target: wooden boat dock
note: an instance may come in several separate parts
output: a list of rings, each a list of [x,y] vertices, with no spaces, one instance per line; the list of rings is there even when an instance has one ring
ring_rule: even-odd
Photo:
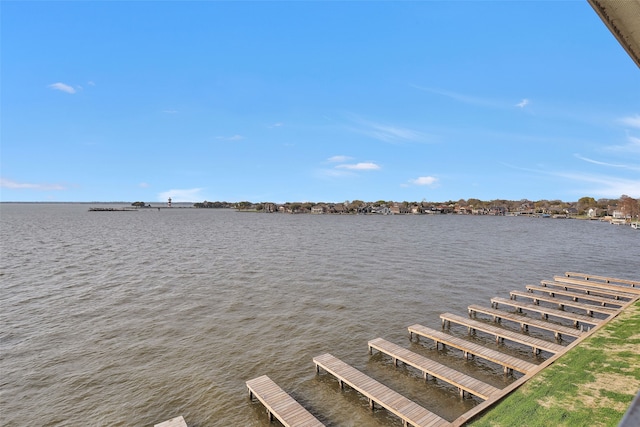
[[[554,281],[541,281],[541,286],[528,285],[525,292],[511,291],[510,298],[531,299],[538,304],[511,299],[496,297],[491,298],[491,308],[474,305],[468,305],[468,317],[447,313],[441,313],[442,332],[417,324],[408,327],[410,340],[422,337],[435,341],[436,351],[447,346],[461,350],[465,358],[478,357],[502,366],[506,375],[517,371],[523,375],[502,390],[466,374],[448,367],[426,356],[379,337],[368,342],[370,355],[374,349],[392,358],[395,367],[399,361],[420,371],[425,379],[430,375],[454,386],[463,399],[467,393],[485,400],[451,422],[330,354],[326,353],[313,358],[317,374],[323,370],[337,378],[341,388],[346,384],[367,398],[372,409],[378,406],[399,417],[405,426],[462,426],[517,388],[618,314],[628,305],[640,299],[640,282],[566,272],[564,276],[554,276]],[[267,409],[270,419],[277,418],[284,426],[322,426],[318,420],[265,375],[246,382],[251,397],[256,397]],[[543,351],[552,355],[540,365],[455,335],[455,331],[450,329],[451,323],[467,327],[468,332],[477,331],[493,335],[498,343],[512,342],[530,347],[535,355]],[[574,337],[573,341],[566,345],[528,335],[529,327],[552,332],[558,341],[564,335]],[[585,311],[592,316],[543,306],[541,303]],[[524,310],[540,313],[543,319],[535,319],[520,313]],[[520,331],[502,326],[502,321],[520,324]],[[586,330],[577,327],[582,323],[594,326]],[[572,321],[575,328],[557,322]],[[517,312],[499,309],[499,306],[509,307]],[[478,313],[492,317],[487,319],[478,318]],[[557,317],[559,321],[548,321],[549,316]],[[161,425],[155,427],[174,427]]]
[[[640,295],[640,283],[632,281],[625,281],[632,284],[627,286],[613,283],[620,283],[622,279],[610,279],[610,281],[605,281],[599,282],[591,280],[582,280],[571,278],[564,276],[554,276],[554,281],[562,283],[578,285],[589,286],[593,288],[616,291],[636,295]],[[617,281],[612,283],[611,280],[615,280]]]
[[[560,281],[541,280],[540,284],[544,287],[565,289],[565,291],[574,290],[583,291],[587,295],[591,295],[595,294],[607,297],[611,297],[615,300],[619,300],[621,298],[628,300],[634,299],[636,295],[625,290],[620,291],[604,289],[597,287],[595,287],[590,284],[569,283]]]
[[[640,281],[636,281],[630,280],[613,278],[601,276],[584,274],[585,273],[566,272],[564,277],[576,277],[584,279],[586,281],[596,281],[596,287],[599,286],[597,282],[612,283],[616,284],[629,285],[632,287],[640,287]]]
[[[468,306],[469,316],[476,317],[478,313],[486,314],[491,316],[494,322],[499,322],[502,320],[507,320],[519,324],[522,332],[527,331],[530,326],[540,329],[553,332],[556,340],[561,339],[562,335],[566,335],[574,337],[579,337],[585,333],[584,331],[544,320],[535,319],[519,314],[512,313],[501,310],[475,305]]]
[[[342,389],[345,383],[368,398],[370,407],[373,409],[376,403],[401,418],[405,426],[408,424],[413,426],[430,427],[444,426],[449,425],[447,421],[437,415],[405,397],[328,353],[313,358],[316,368],[316,372],[320,373],[320,367],[337,378]]]
[[[280,421],[285,427],[323,427],[324,425],[266,375],[264,375],[245,382],[249,392],[249,399],[255,397],[264,405],[267,410],[269,420],[272,422],[274,417]]]
[[[595,325],[601,324],[602,320],[594,317],[546,307],[530,303],[522,302],[504,298],[496,297],[490,299],[493,307],[498,308],[499,304],[503,305],[515,307],[520,313],[523,309],[541,313],[542,317],[546,319],[550,316],[571,320],[576,328],[580,326],[580,322]]]
[[[561,352],[565,350],[564,346],[527,335],[496,326],[483,322],[448,313],[440,314],[444,326],[448,328],[452,322],[461,325],[466,326],[470,332],[479,331],[495,336],[497,343],[502,342],[506,339],[511,341],[531,347],[533,352],[537,354],[541,351],[546,351],[553,354]]]
[[[411,351],[398,345],[392,343],[380,338],[368,342],[370,355],[373,349],[375,349],[392,357],[394,365],[397,366],[398,360],[419,370],[422,371],[424,379],[427,380],[429,375],[449,383],[457,387],[461,397],[464,397],[465,392],[479,397],[486,400],[492,395],[498,393],[499,389],[467,375]]]
[[[182,415],[174,418],[154,425],[154,427],[187,427],[187,425]]]
[[[619,307],[623,306],[626,303],[619,300],[613,300],[610,298],[597,296],[588,294],[580,295],[574,292],[553,289],[545,286],[526,285],[525,287],[527,291],[532,293],[536,292],[546,293],[553,297],[556,295],[566,296],[571,298],[575,301],[583,300],[584,301],[590,301],[595,303],[599,303],[603,306],[612,305]]]
[[[592,316],[594,312],[600,313],[608,315],[615,314],[618,310],[612,308],[577,302],[572,299],[561,299],[549,296],[542,296],[529,292],[519,291],[515,290],[510,292],[510,296],[512,300],[515,300],[519,297],[532,299],[535,305],[539,305],[540,301],[557,304],[560,310],[564,310],[564,306],[585,310],[588,316]]]
[[[410,339],[413,339],[414,333],[418,339],[421,336],[435,341],[436,350],[440,344],[461,350],[465,358],[469,358],[469,356],[476,356],[503,366],[505,374],[516,371],[526,374],[533,371],[538,366],[530,362],[521,359],[486,347],[454,336],[449,334],[417,324],[408,327],[410,334]]]

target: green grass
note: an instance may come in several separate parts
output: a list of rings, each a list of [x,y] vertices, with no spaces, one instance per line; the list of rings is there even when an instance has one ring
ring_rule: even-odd
[[[548,426],[617,426],[640,387],[640,300],[596,333],[560,358],[498,404],[471,425],[475,427]]]

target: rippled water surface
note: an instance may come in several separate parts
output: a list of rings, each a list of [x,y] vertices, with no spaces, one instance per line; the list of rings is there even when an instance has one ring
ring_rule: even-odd
[[[2,253],[0,268],[0,343],[2,424],[6,426],[147,426],[183,414],[190,426],[269,426],[263,407],[248,400],[244,381],[266,373],[328,426],[369,426],[402,425],[382,409],[372,414],[363,398],[354,391],[340,392],[336,381],[328,375],[316,376],[311,358],[327,351],[451,421],[479,402],[475,399],[460,400],[454,389],[441,382],[421,382],[419,373],[403,366],[394,369],[388,359],[367,353],[367,341],[379,336],[422,353],[501,388],[514,379],[503,376],[500,368],[480,360],[464,361],[458,352],[436,351],[431,343],[409,343],[406,326],[417,323],[437,329],[441,312],[465,315],[468,304],[490,305],[488,300],[569,270],[638,280],[640,231],[598,222],[509,217],[435,216],[331,216],[239,213],[229,210],[168,209],[127,212],[90,212],[85,204],[1,204],[0,209]],[[526,349],[503,345],[502,349],[539,363]],[[476,339],[492,346],[491,340],[478,335]]]

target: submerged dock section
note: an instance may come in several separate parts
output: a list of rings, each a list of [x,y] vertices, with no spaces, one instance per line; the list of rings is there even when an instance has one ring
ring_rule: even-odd
[[[410,342],[426,339],[422,345],[411,349],[381,338],[372,339],[368,343],[369,354],[374,350],[392,359],[392,369],[400,363],[418,370],[425,381],[430,376],[451,385],[462,400],[472,397],[483,401],[455,420],[447,420],[433,411],[417,397],[405,397],[384,384],[328,353],[313,358],[317,375],[324,371],[336,377],[341,388],[350,387],[366,397],[371,408],[380,407],[399,417],[405,426],[462,426],[499,401],[617,315],[627,306],[640,299],[640,282],[578,273],[566,273],[562,276],[555,276],[553,281],[541,281],[541,286],[526,285],[525,291],[510,291],[510,298],[491,297],[491,308],[474,304],[468,306],[468,316],[445,313],[441,314],[442,331],[417,324],[408,327]],[[323,426],[318,420],[265,375],[246,382],[251,398],[256,397],[266,408],[270,419],[277,418],[284,426]],[[478,357],[502,366],[505,375],[517,375],[509,385],[499,388],[466,374],[432,360],[428,355],[433,353],[433,347],[422,353],[414,352],[432,341],[439,357],[456,357],[455,352],[449,353],[439,352],[446,347],[460,350],[465,358]],[[534,356],[513,356],[525,354],[518,346],[532,349],[532,354],[547,353],[547,359],[542,361]],[[496,345],[488,346],[491,341],[481,337],[488,335],[495,338]],[[342,420],[332,420],[337,426]],[[535,333],[529,333],[530,328],[536,329]]]

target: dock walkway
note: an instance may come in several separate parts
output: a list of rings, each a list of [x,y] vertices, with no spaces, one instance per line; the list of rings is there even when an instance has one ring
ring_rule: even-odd
[[[470,332],[473,330],[481,331],[496,336],[496,342],[504,341],[505,339],[531,347],[533,352],[537,354],[541,350],[555,354],[565,350],[564,346],[527,335],[492,325],[479,321],[448,313],[440,314],[442,320],[443,326],[448,325],[452,322],[462,325],[467,326]]]
[[[507,320],[519,324],[522,331],[528,330],[529,326],[544,330],[553,332],[555,337],[557,340],[561,339],[562,335],[566,335],[575,337],[579,337],[585,333],[585,332],[578,329],[550,322],[550,321],[531,318],[524,315],[512,313],[501,310],[486,307],[478,305],[469,305],[468,310],[470,315],[475,315],[476,313],[480,313],[492,316],[494,322],[499,322],[502,320]]]
[[[461,397],[464,397],[465,392],[479,397],[485,400],[500,391],[500,390],[477,379],[418,354],[381,338],[377,338],[368,342],[369,349],[369,353],[372,354],[372,350],[375,349],[390,356],[396,366],[398,360],[421,371],[425,379],[430,375],[457,387]]]
[[[544,307],[530,303],[522,302],[504,298],[496,297],[490,299],[492,304],[496,309],[500,304],[514,307],[520,311],[524,309],[540,313],[545,319],[551,316],[566,319],[573,321],[575,327],[579,327],[580,322],[595,325],[601,324],[602,320],[597,318],[567,311]]]
[[[596,296],[595,295],[583,294],[575,292],[555,289],[544,286],[526,285],[525,287],[527,291],[532,293],[535,292],[547,293],[551,296],[560,295],[572,298],[575,301],[584,300],[603,305],[601,306],[614,305],[620,307],[626,303],[612,298]]]
[[[640,281],[636,281],[623,279],[614,278],[602,276],[585,274],[581,273],[571,272],[565,272],[565,277],[578,277],[583,279],[587,281],[596,280],[594,281],[599,281],[607,283],[615,283],[629,285],[632,287],[640,287]]]
[[[504,372],[507,373],[514,370],[526,374],[533,371],[537,365],[518,358],[457,337],[448,334],[444,332],[436,330],[417,324],[408,327],[410,334],[410,340],[415,335],[419,338],[420,336],[434,340],[437,349],[439,343],[461,350],[466,359],[470,354],[503,366]]]
[[[587,285],[580,285],[573,283],[565,283],[552,280],[541,280],[540,284],[544,287],[555,289],[559,288],[567,291],[571,289],[578,291],[583,291],[587,295],[591,295],[596,294],[610,297],[616,300],[623,298],[630,300],[634,299],[637,295],[627,292],[614,291],[605,289],[600,289]]]
[[[564,289],[566,292],[570,289],[584,291],[586,295],[598,294],[599,295],[610,296],[617,300],[623,298],[630,300],[636,298],[637,295],[629,292],[603,289],[599,288],[592,283],[580,284],[563,282],[559,281],[541,280],[540,282],[543,287],[558,288]]]
[[[562,299],[549,296],[542,296],[530,292],[513,290],[514,291],[510,291],[510,296],[512,300],[516,300],[518,297],[531,299],[536,306],[541,301],[554,304],[557,304],[559,309],[563,310],[565,306],[583,310],[586,312],[588,316],[592,316],[594,312],[609,315],[617,313],[618,309],[591,304],[587,304],[566,299]]]
[[[154,427],[187,427],[186,421],[184,420],[183,416],[179,416],[160,423],[154,425]]]
[[[584,280],[576,279],[564,276],[554,276],[553,279],[558,282],[572,284],[584,285],[585,286],[590,286],[594,288],[610,290],[621,292],[631,293],[636,296],[640,295],[640,287],[629,286],[621,285],[605,282],[599,282],[591,280]]]
[[[342,388],[344,382],[368,398],[370,406],[373,410],[374,402],[401,418],[405,426],[409,424],[418,427],[429,427],[448,426],[450,423],[434,413],[426,409],[356,369],[330,354],[327,353],[313,358],[318,373],[323,369],[337,378]]]
[[[267,410],[269,416],[269,420],[272,421],[274,416],[286,427],[321,427],[325,426],[266,375],[247,381],[246,385],[249,391],[249,396],[251,400],[254,396],[264,405]]]

